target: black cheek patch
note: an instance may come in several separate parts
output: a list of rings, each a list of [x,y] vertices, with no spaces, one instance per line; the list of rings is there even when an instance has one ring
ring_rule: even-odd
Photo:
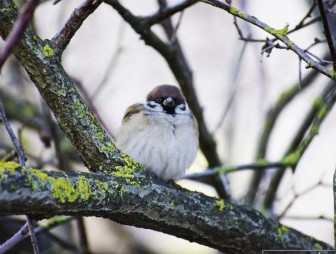
[[[157,106],[149,103],[147,103],[147,107],[148,106],[151,108],[155,108]]]

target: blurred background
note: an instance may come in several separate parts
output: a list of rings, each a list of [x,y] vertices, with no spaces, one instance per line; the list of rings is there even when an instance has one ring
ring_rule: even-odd
[[[176,34],[193,74],[195,90],[204,114],[206,124],[217,143],[217,151],[224,166],[237,166],[256,162],[258,149],[268,113],[288,89],[302,85],[303,79],[312,74],[292,51],[274,48],[269,55],[263,51],[264,42],[254,42],[242,40],[237,32],[237,25],[245,37],[263,41],[272,37],[260,29],[239,19],[234,26],[234,17],[224,11],[202,3],[198,3],[186,9],[181,17],[178,13],[172,17],[173,25],[179,24]],[[160,84],[179,85],[166,62],[153,48],[146,46],[144,42],[110,5],[102,4],[84,23],[67,47],[62,59],[65,70],[73,78],[79,91],[112,136],[116,135],[126,108],[136,102],[143,101],[150,90]],[[277,169],[266,169],[253,203],[246,201],[254,171],[249,169],[227,174],[234,203],[251,205],[265,214],[279,220],[284,224],[328,243],[333,244],[333,202],[332,181],[335,168],[336,154],[335,110],[331,110],[322,124],[318,134],[313,140],[299,162],[294,175],[288,167],[282,178],[271,207],[265,207],[262,200]],[[63,137],[38,92],[14,57],[7,61],[0,76],[0,94],[13,125],[18,132],[28,156],[28,166],[57,169],[60,164],[68,169],[86,170],[77,157],[70,152],[73,148],[67,139]],[[60,217],[70,222],[54,228],[47,235],[41,234],[39,240],[43,253],[78,253],[78,246],[84,244],[83,229],[87,238],[88,253],[217,253],[216,250],[153,231],[120,225],[108,220],[97,218],[71,219]],[[316,73],[313,78],[294,98],[281,112],[271,134],[264,159],[273,162],[281,161],[288,148],[313,104],[330,82],[328,78]],[[274,1],[256,0],[252,1],[232,1],[233,5],[275,28],[280,29],[288,25],[290,30],[300,23],[312,6],[313,1],[302,1],[281,0]],[[41,38],[50,39],[62,28],[71,14],[83,1],[67,0],[54,5],[52,1],[47,1],[39,5],[36,10],[33,23]],[[300,47],[322,58],[328,55],[327,43],[313,43],[325,39],[321,22],[314,22],[288,36]],[[134,15],[147,16],[159,10],[156,0],[138,1],[121,1]],[[184,187],[214,196],[218,195],[213,187],[196,181],[185,179],[177,182]],[[0,243],[15,232],[16,224],[3,217],[0,224]],[[0,159],[13,150],[4,128],[0,124]],[[188,173],[202,172],[209,167],[206,159],[200,151]],[[166,37],[159,24],[151,28],[161,39]],[[307,22],[319,16],[319,11],[316,7]],[[14,217],[15,221],[19,224],[20,217]],[[49,225],[45,219],[41,225]],[[57,142],[51,137],[59,137]],[[31,253],[28,248],[23,253]],[[171,5],[177,1],[168,1]],[[59,150],[63,155],[60,160]]]

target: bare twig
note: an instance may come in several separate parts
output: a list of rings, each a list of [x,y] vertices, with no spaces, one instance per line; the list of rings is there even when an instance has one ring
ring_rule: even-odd
[[[255,17],[243,12],[232,6],[226,4],[217,0],[199,0],[202,2],[206,3],[224,10],[231,14],[248,22],[260,28],[266,32],[272,35],[279,40],[285,44],[289,49],[295,53],[307,63],[309,68],[313,68],[321,73],[326,76],[336,81],[336,72],[325,67],[310,57],[304,50],[299,47],[292,41],[291,41],[287,35],[288,33],[288,29],[286,26],[281,29],[275,29],[266,24]]]
[[[333,62],[326,60],[323,59],[319,57],[313,53],[307,50],[305,50],[306,53],[314,58],[322,65],[332,64]],[[306,68],[309,68],[309,66],[306,66]]]
[[[236,59],[235,63],[233,65],[234,67],[232,72],[233,74],[230,84],[231,84],[230,89],[230,94],[229,99],[226,104],[223,112],[218,123],[215,128],[213,132],[216,133],[220,128],[224,122],[227,116],[234,101],[236,93],[238,89],[238,85],[237,83],[238,77],[242,68],[240,68],[242,63],[243,63],[243,57],[245,53],[247,45],[247,42],[244,42],[244,43],[241,50],[239,55]]]
[[[180,26],[182,19],[183,15],[183,11],[182,11],[179,16],[178,21],[175,27],[172,35],[170,39],[170,42],[172,42],[176,40],[177,36],[177,32]]]
[[[14,133],[6,116],[6,114],[2,103],[0,99],[0,116],[5,126],[7,132],[16,150],[19,157],[20,165],[23,167],[27,166],[26,165],[26,156],[22,147],[19,141],[16,137]],[[33,249],[35,254],[39,254],[39,250],[34,232],[34,227],[36,223],[36,221],[27,216],[28,233],[29,231],[30,235]],[[5,243],[4,244],[0,246],[0,254],[3,248],[4,252],[9,250],[5,248],[11,247],[10,248],[14,246],[20,238],[21,237],[23,232],[26,232],[26,230],[21,229],[19,234],[16,234]]]
[[[33,15],[35,9],[38,3],[38,0],[28,0],[26,4],[23,6],[13,27],[10,33],[4,43],[1,49],[0,54],[0,70],[13,49],[18,41],[19,41],[24,30],[27,25],[31,19]]]
[[[315,9],[317,5],[317,1],[315,0],[314,0],[310,8],[307,13],[295,27],[293,30],[294,31],[295,31],[303,27],[306,20],[307,19],[311,17],[311,15]]]
[[[182,179],[198,180],[207,177],[222,173],[225,174],[232,173],[245,170],[255,170],[272,169],[282,167],[282,168],[286,168],[291,165],[289,165],[282,162],[270,162],[262,161],[258,162],[235,166],[223,166],[219,167],[211,168],[199,173],[188,174],[182,177]]]
[[[266,156],[268,145],[270,140],[271,134],[278,120],[280,115],[289,103],[298,95],[313,83],[313,82],[318,76],[318,72],[312,71],[304,77],[301,83],[301,87],[296,84],[282,93],[279,97],[278,100],[272,109],[268,112],[267,117],[264,123],[263,129],[261,133],[259,144],[257,150],[256,159],[264,159]],[[263,180],[264,172],[261,170],[254,172],[251,183],[249,189],[248,195],[246,200],[248,204],[253,204],[255,200],[262,178]]]
[[[320,180],[319,182],[300,192],[298,192],[293,188],[294,195],[293,196],[291,200],[279,215],[276,216],[278,220],[279,220],[285,217],[287,218],[286,214],[288,211],[293,205],[297,199],[309,193],[315,189],[322,184]]]
[[[104,77],[101,82],[97,86],[92,94],[90,98],[93,100],[98,96],[102,89],[106,86],[107,82],[112,74],[119,61],[121,54],[123,51],[123,47],[122,42],[124,38],[125,26],[126,23],[123,20],[120,25],[116,36],[117,40],[113,55],[112,56],[106,72]]]
[[[80,247],[81,253],[86,254],[90,253],[89,250],[89,244],[86,231],[85,224],[83,217],[78,216],[77,220],[78,230],[79,235]]]
[[[151,26],[155,24],[159,23],[177,13],[185,9],[198,2],[200,1],[198,0],[182,0],[184,1],[179,1],[178,3],[171,5],[169,5],[163,8],[160,8],[159,11],[153,14],[146,18],[146,22],[147,26]]]
[[[74,35],[88,16],[94,12],[99,6],[102,2],[102,0],[86,0],[83,4],[76,9],[74,11],[69,19],[64,26],[61,31],[54,36],[52,40],[57,47],[60,52],[63,52],[71,40]]]
[[[295,170],[296,166],[299,162],[308,147],[317,134],[322,123],[332,108],[336,101],[336,92],[334,82],[331,82],[324,90],[321,96],[316,99],[313,104],[309,113],[308,114],[301,127],[296,134],[294,139],[287,150],[283,159],[282,162],[286,163],[289,162],[292,166],[293,171]],[[264,202],[264,208],[271,208],[275,199],[277,191],[284,173],[284,169],[278,169],[274,175],[269,186]],[[305,135],[308,129],[309,130],[307,135]]]
[[[0,99],[0,116],[4,124],[10,138],[15,148],[18,155],[21,166],[25,167],[26,157],[24,151],[14,133],[13,130],[10,125],[6,115],[5,112],[4,107]]]
[[[13,236],[0,246],[0,254],[2,254],[6,253],[9,249],[13,248],[16,244],[22,240],[28,235],[29,231],[29,229],[28,222],[26,222],[21,228],[18,232],[16,232]]]
[[[324,27],[325,38],[326,37],[330,52],[333,62],[333,68],[335,72],[336,70],[336,51],[332,36],[326,13],[324,6],[324,4],[322,0],[317,0],[320,12],[322,18],[322,22]]]

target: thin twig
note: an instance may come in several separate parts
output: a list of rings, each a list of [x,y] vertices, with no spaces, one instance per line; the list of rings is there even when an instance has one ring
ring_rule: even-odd
[[[33,15],[35,9],[38,3],[38,0],[28,0],[26,4],[24,5],[19,13],[17,20],[14,25],[10,33],[6,39],[1,49],[0,54],[0,71],[4,63],[10,54],[12,50],[20,39],[26,26],[27,26]]]
[[[301,127],[296,134],[294,139],[287,150],[284,157],[282,161],[285,162],[290,162],[293,166],[292,165],[293,172],[295,169],[297,164],[298,164],[306,150],[309,146],[318,133],[321,125],[335,103],[336,101],[336,92],[334,82],[330,82],[330,83],[323,91],[321,96],[317,97],[312,106],[308,114]],[[264,207],[268,209],[272,208],[276,195],[277,191],[279,187],[284,174],[284,169],[278,169],[274,175],[269,186],[264,202]],[[306,135],[306,133],[309,127],[310,129]]]
[[[34,254],[38,254],[40,253],[36,237],[34,230],[34,228],[37,222],[34,218],[33,220],[28,214],[27,216],[27,220],[29,232],[30,237],[33,249]]]
[[[280,115],[289,104],[297,96],[301,93],[308,87],[309,87],[318,76],[318,72],[314,71],[310,71],[303,79],[301,83],[301,87],[297,84],[286,90],[281,94],[275,104],[268,113],[259,139],[259,143],[256,155],[256,159],[263,159],[266,157],[268,145],[269,144],[271,135],[278,120]],[[251,183],[250,183],[248,195],[246,201],[249,205],[253,204],[257,195],[260,184],[264,176],[263,170],[254,172]]]
[[[102,0],[86,0],[83,4],[76,8],[60,32],[55,35],[52,39],[55,45],[61,53],[62,53],[70,42],[74,35],[89,15],[93,13],[99,6],[102,2]]]
[[[181,24],[182,19],[183,15],[184,12],[182,11],[179,16],[177,23],[174,29],[174,31],[170,39],[170,42],[172,42],[176,40],[177,36],[177,32]]]
[[[307,13],[295,27],[292,31],[297,30],[303,27],[304,26],[304,22],[307,21],[305,20],[311,17],[311,15],[315,9],[317,5],[317,1],[315,0],[314,0],[310,8]]]
[[[90,253],[89,249],[89,245],[86,228],[85,225],[84,218],[79,216],[77,218],[78,234],[79,232],[80,249],[81,253],[86,254]]]
[[[0,116],[5,126],[7,132],[13,144],[18,155],[21,166],[25,167],[26,157],[24,151],[14,133],[12,128],[11,127],[6,115],[3,104],[2,103],[0,99]]]
[[[123,47],[122,43],[125,36],[125,26],[126,22],[122,21],[119,27],[116,37],[117,40],[114,52],[112,56],[106,72],[104,77],[101,82],[97,86],[94,91],[90,97],[93,102],[95,99],[106,85],[109,82],[107,82],[113,73],[113,72],[119,61],[121,54],[123,51]]]
[[[237,80],[241,70],[242,70],[241,65],[243,62],[243,57],[245,53],[247,46],[247,42],[244,42],[244,43],[241,50],[239,55],[236,59],[235,63],[233,65],[234,67],[232,73],[234,74],[230,83],[231,84],[230,89],[230,94],[229,99],[226,104],[224,108],[224,110],[221,116],[219,121],[214,130],[213,133],[216,133],[220,128],[224,122],[227,116],[234,101],[236,93],[238,89],[238,84]]]
[[[199,180],[207,177],[222,173],[225,174],[232,173],[240,171],[249,170],[255,170],[272,169],[280,167],[285,168],[287,168],[289,165],[282,162],[268,162],[262,161],[260,162],[259,162],[247,164],[235,166],[226,166],[211,168],[203,171],[203,172],[184,175],[181,179]]]
[[[148,25],[146,26],[151,26],[155,24],[159,23],[169,18],[173,15],[185,9],[198,2],[200,1],[198,0],[183,0],[185,1],[181,1],[176,4],[165,6],[164,8],[160,8],[159,11],[151,15],[146,18],[145,23]]]
[[[12,248],[19,242],[25,238],[28,234],[29,233],[29,229],[28,222],[26,222],[21,228],[21,229],[16,232],[13,236],[0,246],[0,254],[4,254],[5,253]]]
[[[260,28],[266,32],[270,34],[285,44],[289,49],[295,53],[301,58],[308,64],[309,68],[313,68],[318,71],[322,74],[336,81],[336,72],[325,67],[310,57],[304,50],[297,46],[294,42],[289,39],[288,34],[288,27],[286,26],[281,29],[275,29],[253,16],[241,11],[234,7],[226,4],[217,0],[199,0],[205,3],[216,7],[226,11],[232,15],[236,16]]]
[[[5,126],[7,132],[16,150],[19,157],[20,165],[23,167],[27,166],[26,165],[26,156],[22,147],[19,141],[16,137],[11,127],[6,115],[3,104],[2,103],[0,99],[0,115],[3,122]],[[39,254],[39,249],[37,243],[36,237],[34,233],[34,227],[36,223],[36,221],[27,216],[28,231],[29,231],[31,239],[33,249],[35,254]],[[11,241],[15,242],[19,239],[16,233],[12,238],[7,241],[4,245],[0,246],[0,247],[4,246],[4,248],[9,246],[13,246],[17,243],[13,244],[5,244],[9,241],[10,243]],[[22,232],[27,232],[25,231],[20,230],[21,233],[18,235],[20,236]],[[3,250],[6,251],[6,249]],[[1,254],[1,249],[0,252]]]

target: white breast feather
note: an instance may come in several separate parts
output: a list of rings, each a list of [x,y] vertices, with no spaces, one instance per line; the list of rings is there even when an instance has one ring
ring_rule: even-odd
[[[150,115],[151,119],[150,122],[142,112],[137,114],[132,115],[128,121],[124,123],[119,132],[117,138],[117,147],[140,163],[159,177],[164,180],[177,179],[183,175],[188,167],[190,167],[196,155],[198,147],[198,136],[193,126],[193,118],[188,114],[178,114],[174,116],[163,113]]]

